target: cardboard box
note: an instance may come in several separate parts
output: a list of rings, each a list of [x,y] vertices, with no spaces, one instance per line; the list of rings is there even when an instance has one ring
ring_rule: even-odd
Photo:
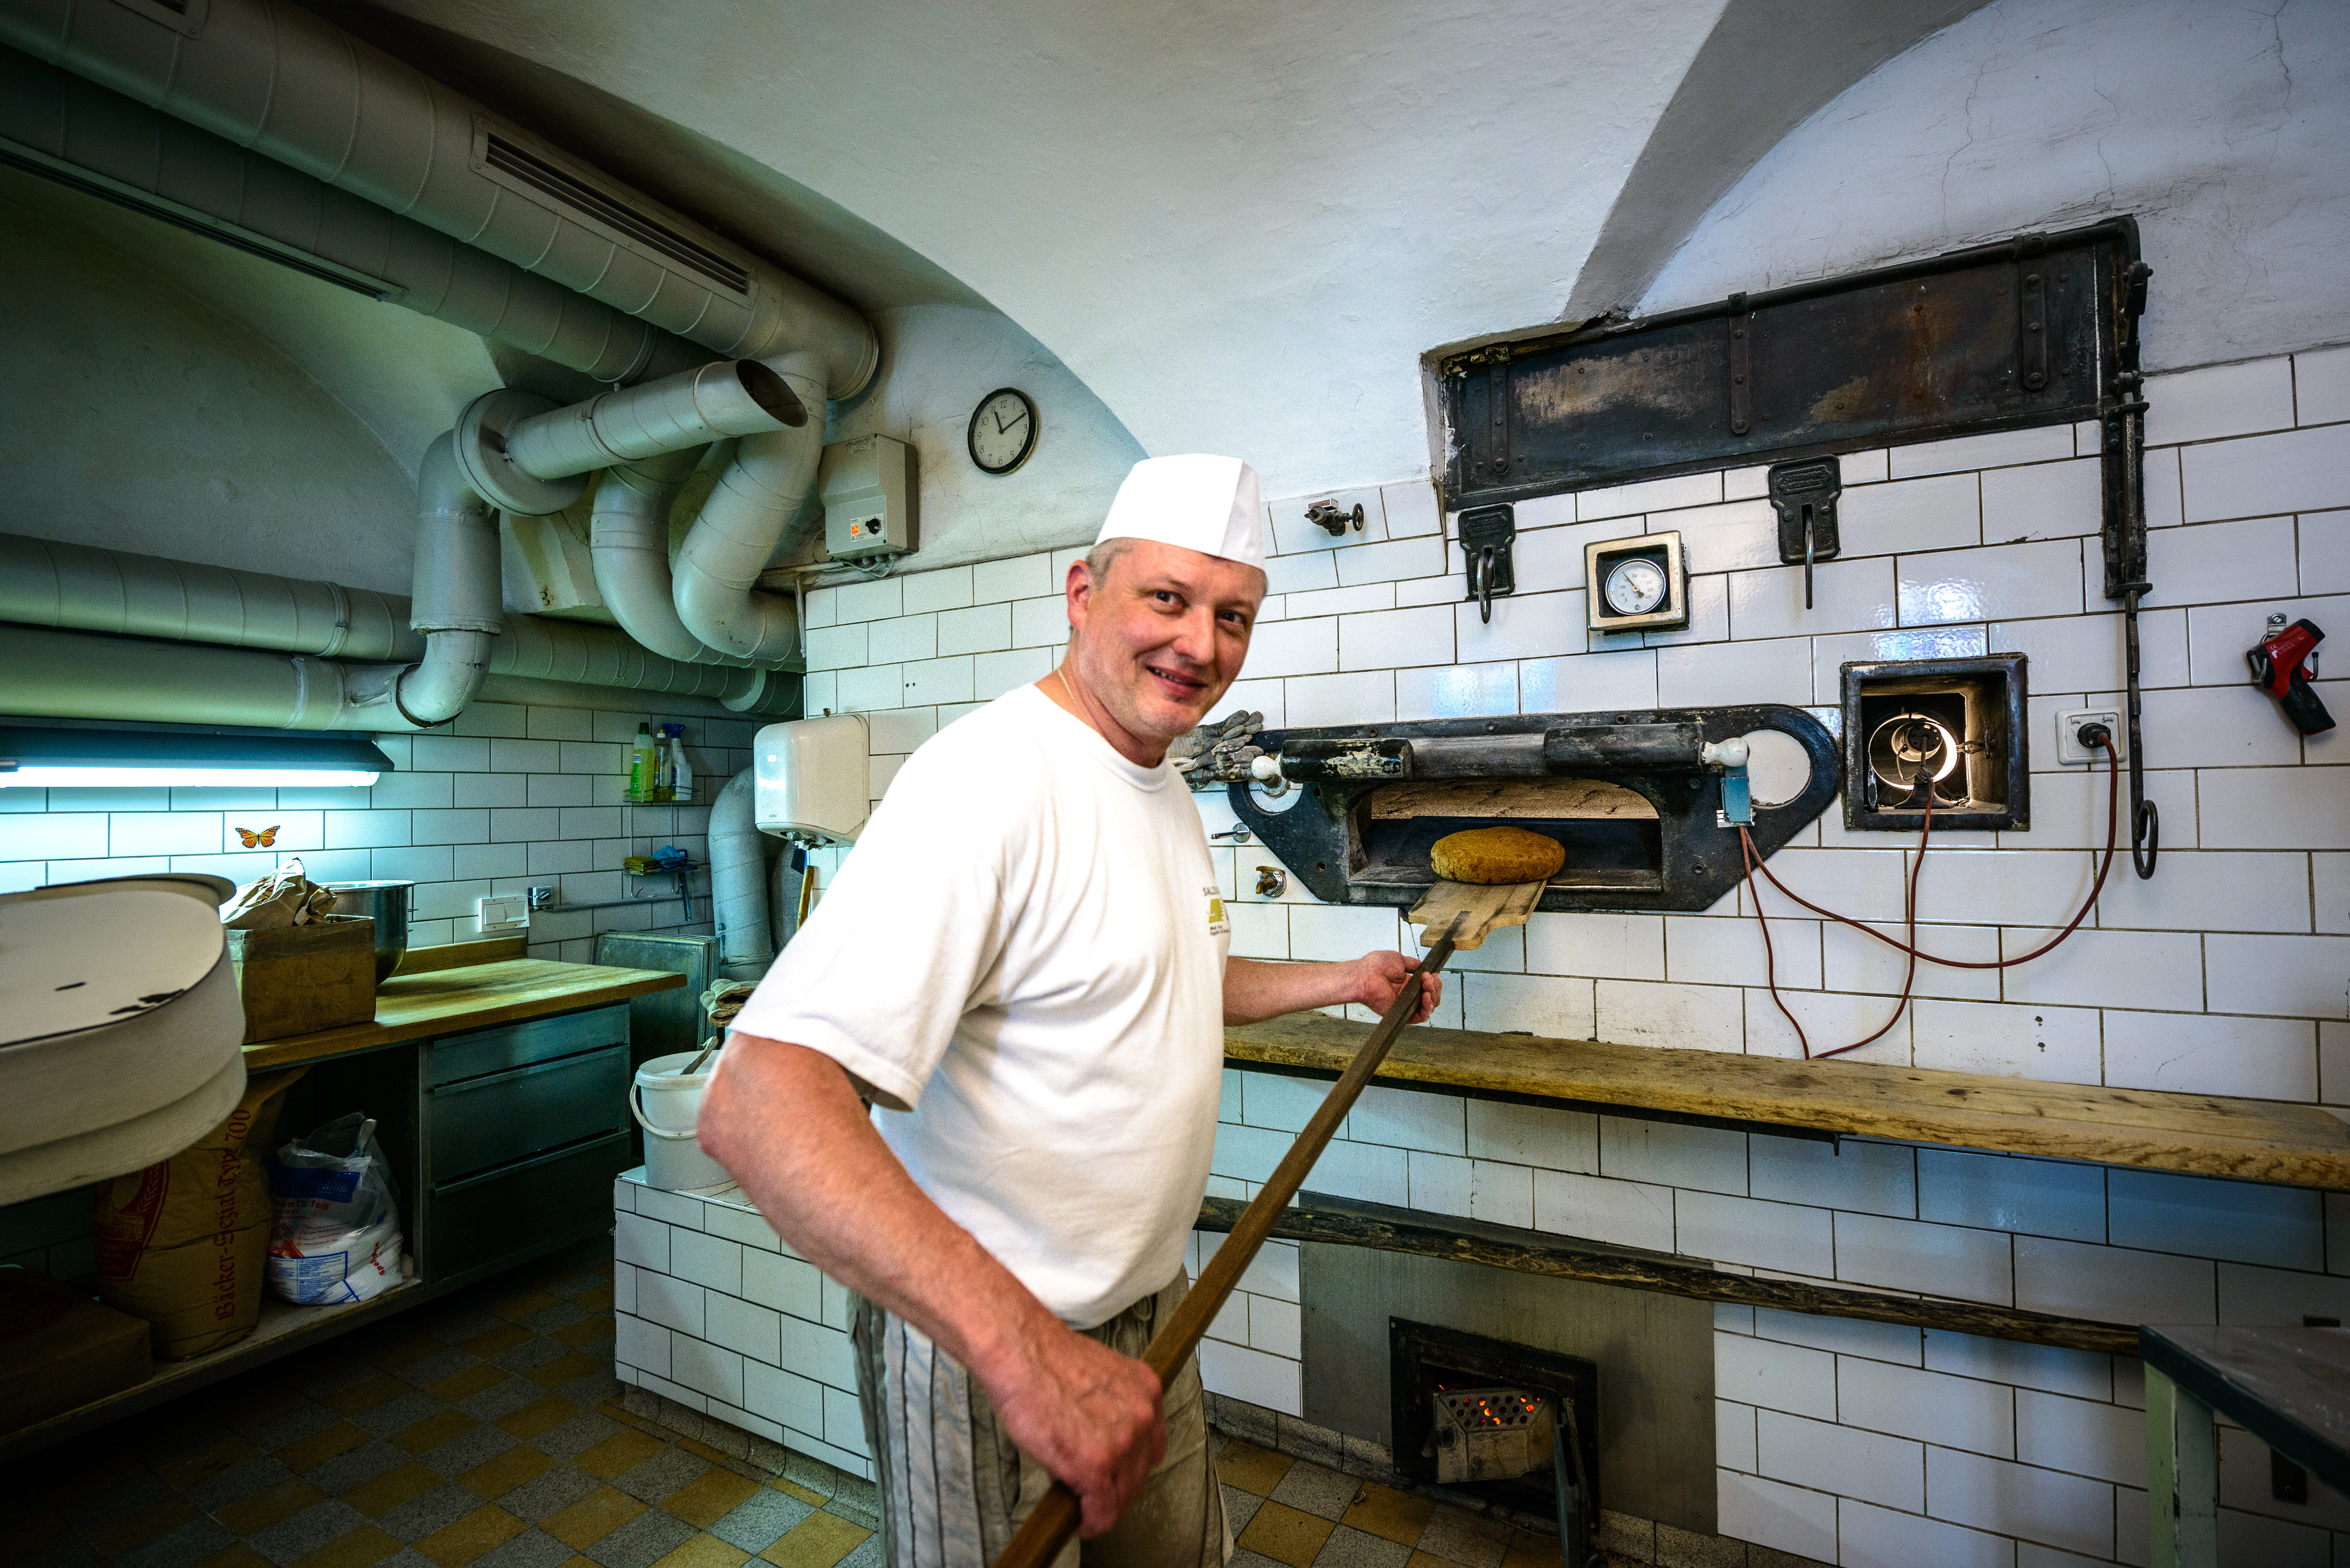
[[[328,916],[303,925],[266,929],[231,929],[226,933],[246,1019],[245,1043],[277,1039],[373,1020],[375,1008],[375,934],[373,919],[366,917]]]
[[[0,1267],[0,1433],[11,1432],[143,1382],[152,1373],[149,1324],[77,1295],[46,1276],[22,1268]]]

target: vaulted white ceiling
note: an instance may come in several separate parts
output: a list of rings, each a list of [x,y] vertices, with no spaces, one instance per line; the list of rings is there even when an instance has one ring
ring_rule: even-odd
[[[1211,0],[1181,5],[1035,0],[1015,6],[919,0],[776,6],[712,0],[322,0],[318,8],[868,307],[976,296],[1005,313],[1067,365],[1151,452],[1219,449],[1253,458],[1276,493],[1426,472],[1430,456],[1420,358],[1432,348],[1635,300],[1691,223],[1785,130],[1878,63],[1981,0]],[[1596,245],[1607,265],[1577,290]]]

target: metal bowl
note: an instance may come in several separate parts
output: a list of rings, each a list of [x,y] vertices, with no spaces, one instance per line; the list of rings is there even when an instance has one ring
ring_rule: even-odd
[[[376,981],[380,984],[390,976],[407,951],[411,892],[416,884],[404,880],[336,881],[324,884],[334,895],[332,912],[342,915],[371,917],[375,923]]]

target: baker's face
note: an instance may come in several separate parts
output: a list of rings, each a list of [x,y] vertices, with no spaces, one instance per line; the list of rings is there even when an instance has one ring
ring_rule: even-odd
[[[1267,578],[1258,568],[1158,541],[1127,540],[1098,579],[1085,559],[1071,565],[1066,587],[1069,621],[1075,631],[1074,664],[1089,692],[1117,723],[1138,739],[1165,742],[1201,725],[1240,673]]]

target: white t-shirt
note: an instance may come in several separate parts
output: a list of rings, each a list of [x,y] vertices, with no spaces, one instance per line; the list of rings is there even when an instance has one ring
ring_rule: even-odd
[[[1170,767],[1139,768],[1035,689],[1024,686],[951,725],[910,756],[816,909],[733,1023],[734,1029],[824,1052],[878,1094],[875,1126],[921,1189],[1067,1324],[1089,1328],[1164,1285],[1180,1268],[1212,1157],[1222,1062],[1222,974],[1230,933],[1200,818],[1181,778]]]

